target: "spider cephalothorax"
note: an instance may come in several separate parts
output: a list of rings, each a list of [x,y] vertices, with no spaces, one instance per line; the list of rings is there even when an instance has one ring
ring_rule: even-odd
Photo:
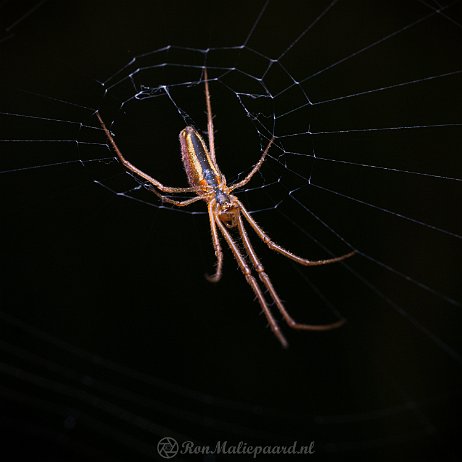
[[[238,225],[239,206],[237,202],[233,200],[233,196],[228,196],[228,198],[225,202],[219,203],[217,199],[216,204],[216,213],[219,219],[229,228],[234,228]]]

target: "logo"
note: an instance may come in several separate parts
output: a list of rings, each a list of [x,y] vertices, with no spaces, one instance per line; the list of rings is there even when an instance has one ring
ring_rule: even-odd
[[[203,456],[222,454],[227,455],[251,455],[254,459],[260,455],[310,455],[315,454],[315,441],[310,441],[309,444],[301,445],[296,440],[290,445],[251,445],[244,441],[240,441],[236,443],[230,443],[227,441],[218,441],[213,445],[199,445],[192,441],[182,441],[180,445],[173,437],[163,437],[158,442],[157,447],[157,451],[160,456],[165,459],[171,459],[180,454],[204,455]]]
[[[179,446],[177,442],[174,438],[170,437],[164,437],[158,441],[157,448],[158,454],[163,458],[167,459],[171,459],[177,455],[179,450]]]

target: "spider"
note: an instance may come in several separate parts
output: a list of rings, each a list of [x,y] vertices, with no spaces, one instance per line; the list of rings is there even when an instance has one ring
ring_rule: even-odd
[[[248,184],[262,166],[273,143],[274,137],[269,140],[259,160],[245,178],[228,187],[225,177],[221,172],[216,161],[214,142],[214,130],[207,72],[204,68],[205,94],[207,113],[207,128],[209,143],[209,149],[202,137],[194,127],[188,126],[179,133],[182,159],[190,187],[172,187],[166,186],[131,164],[122,154],[100,115],[96,112],[99,123],[122,165],[129,171],[147,182],[151,191],[160,197],[162,201],[178,207],[187,206],[203,199],[207,204],[212,241],[217,261],[215,274],[205,276],[209,282],[217,282],[222,278],[223,255],[219,236],[219,232],[228,245],[240,269],[255,295],[266,317],[272,331],[283,347],[287,349],[288,343],[273,315],[257,280],[253,275],[244,255],[228,230],[237,228],[245,252],[260,280],[288,326],[296,330],[321,331],[333,329],[342,325],[345,321],[341,319],[333,323],[314,325],[299,323],[292,318],[284,306],[251,243],[244,224],[246,221],[261,240],[271,249],[304,266],[318,266],[341,261],[353,255],[354,251],[338,257],[320,260],[309,260],[296,255],[272,241],[257,223],[241,202],[232,192]],[[195,197],[180,201],[174,200],[160,193],[172,194],[177,193],[196,193]]]

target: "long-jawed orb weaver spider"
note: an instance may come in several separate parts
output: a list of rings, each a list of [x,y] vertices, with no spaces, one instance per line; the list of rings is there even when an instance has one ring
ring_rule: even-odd
[[[160,197],[162,201],[180,207],[187,206],[201,199],[207,203],[211,233],[217,264],[215,274],[205,276],[211,282],[218,282],[222,276],[223,254],[219,237],[219,231],[227,243],[248,283],[251,287],[268,321],[270,328],[285,349],[288,344],[271,311],[260,287],[238,246],[228,230],[236,228],[242,241],[245,252],[259,278],[288,326],[296,330],[322,331],[334,329],[346,322],[342,319],[332,323],[316,325],[298,323],[290,316],[272,284],[251,243],[244,225],[243,217],[262,241],[271,249],[304,266],[318,266],[338,262],[351,256],[356,252],[351,252],[339,257],[320,260],[309,260],[298,256],[273,242],[257,223],[236,196],[230,193],[246,185],[260,169],[275,138],[269,140],[259,160],[245,178],[229,187],[217,164],[215,154],[213,121],[208,83],[207,69],[204,69],[205,95],[207,109],[209,149],[201,136],[194,127],[188,126],[179,133],[182,159],[190,187],[168,187],[131,164],[122,154],[98,111],[96,114],[102,128],[122,165],[128,170],[149,183],[151,191]],[[196,193],[195,197],[178,202],[160,193],[170,194],[179,193]]]

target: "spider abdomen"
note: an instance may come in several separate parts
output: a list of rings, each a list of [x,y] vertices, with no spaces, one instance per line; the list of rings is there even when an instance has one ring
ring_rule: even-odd
[[[179,136],[183,163],[188,179],[190,186],[195,187],[204,192],[209,192],[210,189],[214,190],[223,183],[222,177],[219,172],[211,157],[205,142],[199,133],[192,126],[188,126],[180,132]]]

